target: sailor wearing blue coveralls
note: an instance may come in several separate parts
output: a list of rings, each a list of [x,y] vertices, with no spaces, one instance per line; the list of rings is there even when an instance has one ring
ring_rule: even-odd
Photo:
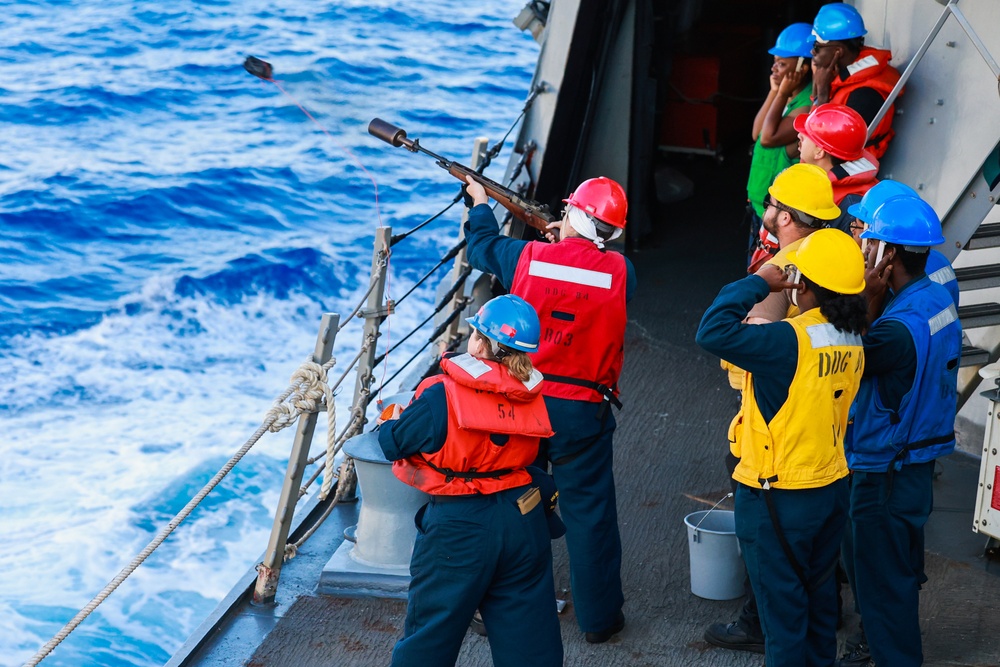
[[[495,276],[505,288],[532,304],[538,312],[543,334],[534,362],[545,378],[542,390],[555,434],[541,443],[560,494],[562,518],[566,525],[573,603],[578,623],[589,643],[605,642],[624,627],[620,539],[613,472],[612,437],[617,423],[608,404],[619,405],[617,384],[623,361],[626,303],[637,285],[632,264],[621,254],[604,250],[604,242],[622,234],[628,205],[622,187],[607,177],[585,180],[566,201],[568,205],[563,220],[553,224],[549,238],[559,243],[530,242],[502,236],[483,188],[470,180],[467,189],[474,202],[466,231],[469,264]]]
[[[889,199],[902,196],[919,198],[918,193],[902,182],[885,179],[870,189],[859,202],[851,205],[848,209],[848,214],[856,219],[850,225],[852,234],[860,245],[868,242],[861,239],[861,234],[872,220],[874,212]],[[959,305],[959,290],[957,278],[952,265],[944,255],[936,250],[930,249],[927,257],[925,270],[929,279],[945,287],[951,297],[956,310]],[[860,631],[847,641],[847,651],[838,663],[840,667],[866,667],[871,657],[862,619]],[[845,568],[855,601],[855,611],[860,614],[854,567],[853,544],[853,530],[849,525],[845,538],[843,550]]]
[[[707,350],[748,371],[741,410],[730,427],[730,447],[739,462],[732,476],[736,481],[736,532],[757,600],[768,667],[831,667],[836,659],[837,587],[834,574],[846,523],[848,503],[847,468],[842,445],[850,407],[860,383],[864,360],[860,334],[865,325],[864,261],[857,243],[837,229],[822,229],[810,235],[786,258],[797,270],[791,285],[782,269],[768,263],[755,274],[725,287],[705,314],[697,334],[697,343]],[[751,307],[772,292],[791,287],[800,315],[770,324],[748,325],[743,322]]]
[[[411,404],[399,415],[397,406],[380,417],[379,443],[399,480],[432,495],[432,500],[418,511],[415,520],[418,531],[410,566],[411,578],[404,635],[394,648],[391,664],[398,667],[453,667],[475,611],[480,610],[489,640],[494,664],[500,667],[561,667],[563,655],[552,573],[550,523],[545,520],[549,490],[544,499],[527,468],[537,455],[539,439],[552,433],[540,389],[542,378],[525,353],[538,348],[539,321],[532,307],[519,297],[507,295],[488,301],[469,322],[474,329],[466,354],[441,359],[442,374],[422,381]]]
[[[862,239],[868,239],[870,317],[873,321],[864,341],[867,364],[845,445],[848,463],[853,473],[850,513],[853,533],[853,555],[857,594],[872,659],[878,666],[909,667],[923,663],[918,610],[920,585],[924,582],[924,526],[932,509],[934,459],[951,453],[955,446],[956,389],[962,334],[953,299],[945,287],[929,279],[924,270],[930,247],[944,242],[939,219],[933,209],[918,197],[902,196],[888,199],[874,212]]]

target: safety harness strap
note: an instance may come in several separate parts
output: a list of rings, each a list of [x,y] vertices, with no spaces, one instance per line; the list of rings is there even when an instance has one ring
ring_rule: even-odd
[[[476,479],[499,479],[505,475],[512,473],[515,470],[511,468],[505,468],[492,471],[477,471],[474,469],[467,471],[456,471],[452,469],[440,467],[435,465],[426,459],[426,457],[422,457],[429,467],[441,474],[445,476],[445,482],[447,483],[457,479],[461,479],[465,481],[470,481]]]
[[[771,483],[777,481],[777,476],[767,479],[758,479],[762,486],[762,491],[771,521],[780,545],[793,570],[805,589],[810,592],[816,589],[835,573],[837,563],[836,559],[821,575],[814,584],[810,585],[803,568],[797,559],[780,525],[775,505],[771,496]]]
[[[545,380],[593,389],[603,396],[605,401],[608,401],[621,411],[623,406],[619,399],[615,396],[613,390],[606,385],[596,382],[568,376],[554,375],[546,373],[544,377]]]
[[[921,449],[937,445],[949,443],[955,439],[955,432],[953,431],[947,434],[914,442],[903,446],[889,463],[887,471],[886,486],[886,501],[890,497],[893,487],[893,478],[897,462],[902,461],[910,451]]]

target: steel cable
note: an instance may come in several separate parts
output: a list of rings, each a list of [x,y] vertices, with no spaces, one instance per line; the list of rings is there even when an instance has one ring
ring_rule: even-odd
[[[464,238],[450,250],[441,258],[437,264],[433,267],[421,278],[402,296],[395,300],[394,306],[397,307],[414,291],[449,260],[454,259],[461,250],[466,247],[467,242]]]

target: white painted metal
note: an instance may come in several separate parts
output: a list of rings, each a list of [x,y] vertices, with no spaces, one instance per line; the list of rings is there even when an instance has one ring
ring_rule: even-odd
[[[574,31],[566,28],[576,24],[579,7],[579,0],[559,0],[551,5],[546,29],[541,34],[541,48],[531,88],[544,85],[544,90],[538,94],[522,123],[516,146],[519,151],[531,140],[538,144],[530,165],[512,183],[510,180],[517,163],[517,156],[513,156],[506,170],[504,181],[515,191],[537,178],[546,157],[545,150],[551,129],[552,119],[555,113],[558,96],[566,72],[569,52]]]
[[[392,464],[385,459],[378,444],[378,432],[370,431],[349,440],[344,449],[355,461],[362,501],[356,533],[356,541],[350,553],[351,558],[364,565],[379,567],[408,567],[416,534],[413,518],[416,512],[429,499],[426,494],[399,481],[392,473]],[[411,395],[395,396],[387,402],[408,403]]]
[[[896,135],[882,164],[881,175],[912,185],[941,215],[951,209],[1000,138],[1000,96],[996,77],[955,17],[949,17],[916,69],[897,105],[897,116],[894,120]],[[931,0],[856,0],[855,5],[863,15],[868,31],[866,43],[892,50],[894,65],[902,71],[935,25],[945,8]],[[991,54],[1000,53],[1000,4],[994,0],[962,0],[959,4],[964,15]]]
[[[980,469],[980,474],[973,525],[974,531],[1000,539],[1000,490],[997,485],[1000,480],[1000,393],[1000,387],[994,384],[1000,375],[1000,368],[996,368],[997,364],[993,364],[982,369],[981,374],[995,389],[989,399],[984,441]]]

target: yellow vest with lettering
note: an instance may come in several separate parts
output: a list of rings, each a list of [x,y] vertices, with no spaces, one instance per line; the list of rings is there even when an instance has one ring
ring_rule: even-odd
[[[766,480],[772,488],[789,489],[815,488],[825,486],[847,475],[848,471],[843,446],[849,408],[859,388],[864,365],[863,349],[860,335],[837,331],[820,312],[819,307],[787,320],[795,331],[798,350],[796,371],[785,402],[768,424],[757,406],[752,375],[748,373],[740,412],[730,425],[729,436],[731,452],[740,459],[733,476],[736,481],[760,489]]]

